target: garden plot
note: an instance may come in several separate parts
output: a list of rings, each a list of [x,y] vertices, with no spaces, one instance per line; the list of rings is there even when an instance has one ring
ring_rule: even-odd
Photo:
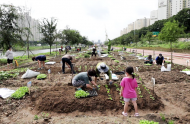
[[[150,119],[149,117],[147,118],[146,114],[153,113],[160,117],[160,113],[166,113],[169,115],[170,113],[168,109],[172,111],[172,115],[170,115],[173,119],[178,118],[176,122],[180,121],[183,123],[187,123],[189,118],[189,102],[190,97],[188,93],[190,88],[189,83],[184,83],[189,79],[187,75],[177,71],[167,72],[152,71],[140,72],[134,72],[139,75],[135,77],[137,80],[139,79],[138,83],[139,87],[137,89],[138,98],[137,102],[139,110],[139,112],[142,117],[138,118],[130,117],[125,119],[121,114],[123,110],[123,106],[124,100],[119,96],[120,84],[121,79],[126,75],[117,75],[119,80],[114,82],[114,85],[111,86],[107,85],[105,80],[98,80],[97,83],[101,85],[98,92],[98,96],[94,97],[84,98],[78,99],[74,97],[75,87],[69,86],[67,84],[71,82],[72,76],[69,70],[67,74],[62,74],[60,59],[59,57],[57,60],[58,62],[54,65],[47,66],[47,68],[38,71],[48,75],[48,69],[51,68],[51,77],[49,81],[48,77],[43,80],[37,80],[36,78],[28,79],[22,79],[20,78],[24,72],[19,72],[18,77],[10,78],[8,80],[4,80],[0,83],[0,87],[5,87],[16,89],[22,86],[26,86],[27,82],[32,81],[31,95],[28,94],[23,98],[19,100],[11,99],[0,99],[0,123],[34,123],[34,118],[36,115],[40,116],[40,113],[47,113],[51,114],[51,123],[54,120],[58,121],[64,119],[68,118],[69,120],[65,122],[71,123],[70,119],[71,120],[83,119],[82,123],[86,123],[86,116],[84,119],[83,115],[87,116],[91,114],[93,118],[98,118],[95,122],[104,123],[111,122],[110,119],[117,115],[117,119],[122,118],[118,123],[124,123],[128,120],[127,122],[132,123],[138,122],[142,119]],[[105,62],[111,68],[112,72],[123,71],[126,69],[126,61],[120,61],[120,56],[117,57],[114,57],[120,62],[117,63],[109,58],[100,58],[103,60],[96,59],[80,58],[76,60],[75,65],[75,69],[77,73],[82,71],[86,71],[90,68],[95,68],[98,62]],[[136,60],[128,63],[128,65],[135,67],[144,65],[142,60]],[[153,93],[152,88],[148,84],[153,76],[156,80],[155,94]],[[134,109],[132,103],[130,103],[129,108],[129,115],[134,115]],[[36,64],[27,67],[32,67],[32,69],[37,71],[38,65]],[[172,85],[168,82],[169,83],[163,83],[170,80],[175,81]],[[125,58],[128,59],[134,59],[134,57]],[[46,123],[44,120],[38,123]],[[102,119],[103,114],[106,119]],[[139,83],[140,81],[146,84]],[[181,110],[178,110],[178,105]],[[74,112],[74,116],[67,116],[69,115],[73,115]],[[162,75],[162,73],[167,75]],[[157,79],[159,83],[157,83]]]
[[[81,112],[91,111],[96,110],[103,112],[107,110],[110,110],[115,109],[115,111],[122,110],[123,108],[123,100],[124,99],[119,96],[119,90],[117,90],[118,86],[117,84],[117,88],[115,85],[111,87],[101,85],[100,89],[98,92],[99,95],[95,97],[86,98],[78,99],[74,97],[75,88],[71,86],[65,85],[63,85],[59,84],[62,86],[55,86],[49,89],[43,89],[42,88],[40,92],[33,93],[31,100],[35,106],[35,108],[39,111],[51,111],[61,113],[69,113],[77,110]],[[147,88],[149,90],[146,90],[143,86],[139,86],[140,91],[141,93],[139,99],[137,103],[139,107],[139,109],[146,109],[157,110],[164,106],[160,100],[160,97],[156,96],[156,94],[153,94],[152,91]],[[133,110],[132,104],[130,104],[129,111]],[[155,99],[151,99],[152,96]]]
[[[148,83],[151,84],[151,79],[152,77],[155,78],[155,83],[158,84],[165,84],[169,83],[171,84],[178,83],[187,82],[185,83],[190,83],[190,76],[186,75],[185,73],[181,73],[177,71],[165,72],[149,71],[145,71],[147,72],[140,72],[139,75],[141,79],[142,79],[144,83]]]

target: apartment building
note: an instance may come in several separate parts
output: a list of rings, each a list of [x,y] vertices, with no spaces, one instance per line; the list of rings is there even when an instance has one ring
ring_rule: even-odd
[[[158,20],[158,10],[153,10],[152,12],[151,10],[150,19],[150,25],[154,24],[156,20],[157,22]]]
[[[30,26],[31,33],[34,35],[29,37],[29,41],[38,41],[43,37],[42,33],[40,33],[39,25],[40,25],[39,21],[35,19],[32,18],[29,14],[30,13],[25,13],[21,16],[23,16],[22,20],[21,18],[17,20],[18,26],[22,28],[23,28],[27,27],[28,29]],[[27,39],[25,35],[22,35],[23,40],[26,40]]]
[[[128,33],[133,30],[134,30],[134,22],[130,24],[129,24],[127,28],[128,29],[127,32]]]
[[[134,29],[136,30],[140,29],[144,27],[148,27],[150,24],[150,19],[145,17],[146,18],[138,19],[134,22]]]

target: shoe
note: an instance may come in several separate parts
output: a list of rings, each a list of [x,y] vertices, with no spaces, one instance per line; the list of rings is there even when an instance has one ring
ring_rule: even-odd
[[[129,114],[122,112],[123,115],[126,116]]]
[[[41,68],[38,68],[38,70],[41,70]]]
[[[64,74],[65,74],[65,72],[61,72]]]
[[[139,113],[135,113],[135,115],[133,116],[138,117],[139,115]]]

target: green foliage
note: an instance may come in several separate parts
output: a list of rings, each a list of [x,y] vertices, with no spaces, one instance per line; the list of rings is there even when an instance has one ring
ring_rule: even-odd
[[[52,17],[50,22],[49,20],[44,18],[40,26],[41,32],[42,33],[44,37],[43,36],[42,41],[50,45],[50,55],[51,53],[51,47],[54,43],[54,42],[58,35],[56,35],[57,20],[53,18]]]
[[[39,74],[36,79],[39,79],[37,80],[42,79],[44,79],[48,76],[45,74]]]
[[[23,97],[27,92],[28,94],[28,87],[21,87],[15,91],[11,96],[12,98],[19,99]]]
[[[164,122],[166,119],[164,114],[160,114],[161,117]]]
[[[165,63],[170,64],[172,63],[169,61],[165,61]]]
[[[113,60],[118,63],[120,62],[117,60]]]
[[[178,21],[173,20],[175,21],[171,22],[170,21],[165,23],[164,26],[161,31],[159,35],[158,36],[159,40],[164,40],[162,41],[169,42],[170,44],[170,48],[172,51],[172,42],[176,42],[178,38],[181,33],[184,33],[184,30],[187,28],[183,27],[179,27],[179,25]]]
[[[84,58],[90,58],[90,55],[88,54],[84,54]]]
[[[159,124],[159,122],[150,121],[146,120],[140,120],[139,124]]]
[[[183,71],[190,71],[190,69],[186,69],[188,68],[181,70]]]
[[[34,120],[38,120],[39,119],[38,115],[35,115],[34,118]]]
[[[83,90],[79,90],[75,92],[75,96],[76,98],[85,97],[89,95],[89,93],[88,93]]]
[[[143,65],[151,66],[153,64],[145,64]]]
[[[14,6],[9,4],[4,4],[0,5],[0,28],[1,26],[0,35],[0,48],[2,48],[6,51],[9,46],[18,44],[23,45],[24,43],[21,36],[22,32],[22,30],[18,25],[18,19],[22,19],[22,17],[20,13],[22,13],[22,9],[19,7]]]
[[[2,71],[0,71],[0,80],[11,78],[14,78],[20,74],[18,73],[14,73],[12,74],[8,72]]]
[[[174,121],[170,120],[169,119],[168,124],[174,124]]]
[[[149,47],[150,45],[150,44],[152,36],[152,32],[147,32],[146,37],[145,35],[146,38],[149,42]]]

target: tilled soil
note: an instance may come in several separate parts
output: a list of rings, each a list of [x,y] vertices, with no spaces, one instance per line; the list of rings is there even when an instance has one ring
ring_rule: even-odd
[[[35,107],[38,111],[51,111],[61,113],[69,113],[77,110],[81,112],[91,111],[95,110],[98,111],[103,112],[107,110],[112,110],[117,111],[123,109],[123,104],[119,101],[123,101],[123,99],[120,99],[119,92],[116,91],[116,87],[112,86],[110,91],[111,96],[114,100],[108,100],[108,95],[106,89],[103,85],[101,86],[99,91],[98,92],[98,96],[86,98],[78,99],[74,97],[75,88],[71,86],[66,85],[62,86],[57,86],[61,84],[57,84],[56,86],[49,88],[51,89],[43,89],[39,92],[34,94],[31,99],[34,103]],[[149,93],[140,85],[141,90],[143,98],[138,97],[138,101],[137,102],[139,109],[146,109],[157,110],[164,106],[159,97],[155,94],[154,95],[150,89],[150,91],[155,100],[150,99]],[[133,110],[132,104],[131,106],[130,104],[129,111]]]

